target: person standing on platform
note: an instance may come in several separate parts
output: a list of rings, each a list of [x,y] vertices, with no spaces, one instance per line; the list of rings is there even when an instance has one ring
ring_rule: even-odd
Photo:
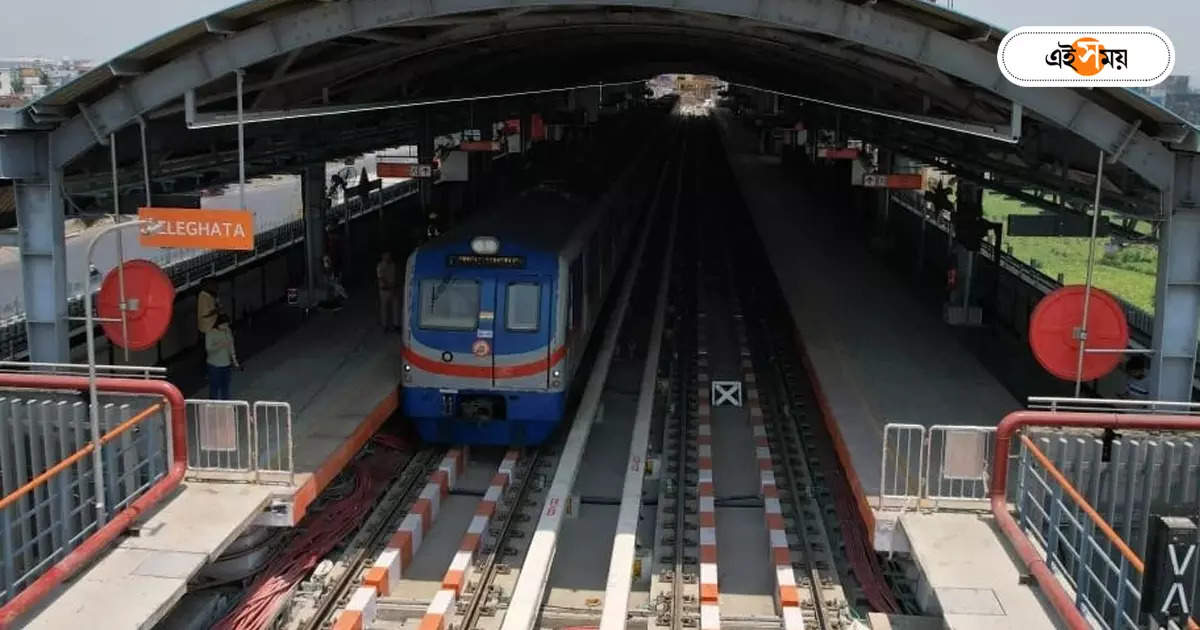
[[[201,281],[200,290],[197,300],[197,326],[199,334],[202,338],[214,325],[220,310],[220,306],[217,283],[214,278],[209,277]]]
[[[240,366],[236,354],[233,334],[230,328],[228,316],[220,312],[216,318],[214,325],[206,332],[205,339],[210,399],[217,400],[228,400],[231,396],[232,369]]]
[[[1126,377],[1125,389],[1119,397],[1132,400],[1150,400],[1150,388],[1148,376],[1148,361],[1144,355],[1134,355],[1127,362],[1125,367]]]
[[[220,310],[219,291],[216,279],[209,277],[201,280],[199,293],[197,299],[197,328],[198,334],[197,345],[201,356],[207,356],[206,347],[206,334],[213,326]]]
[[[396,267],[390,252],[385,251],[382,255],[376,269],[380,303],[380,322],[385,332],[391,330],[399,330],[398,316],[399,312],[399,297],[396,285]]]

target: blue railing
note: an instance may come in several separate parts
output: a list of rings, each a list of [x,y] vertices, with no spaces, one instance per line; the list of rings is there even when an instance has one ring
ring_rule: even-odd
[[[1029,436],[1022,435],[1019,462],[1017,508],[1018,523],[1029,538],[1036,543],[1052,571],[1074,591],[1076,607],[1096,626],[1105,630],[1136,630],[1141,627],[1137,620],[1141,601],[1142,561],[1056,467]]]

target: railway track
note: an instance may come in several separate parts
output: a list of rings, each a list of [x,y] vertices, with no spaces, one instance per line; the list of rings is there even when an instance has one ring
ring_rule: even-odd
[[[741,201],[712,129],[692,122],[664,161],[645,200],[651,210],[599,342],[575,420],[542,448],[496,455],[481,448],[468,459],[464,450],[422,450],[389,489],[339,561],[322,575],[323,586],[301,615],[292,615],[286,628],[387,629],[409,627],[504,630],[600,625],[601,630],[644,624],[652,630],[738,628],[851,629],[850,607],[863,605],[862,590],[846,567],[836,489],[829,447],[789,336],[790,319],[762,257],[744,255],[758,246],[752,227],[728,224]],[[596,592],[571,582],[582,573],[555,569],[556,558],[580,558],[588,550],[613,558],[606,587]],[[621,496],[585,496],[575,485],[583,467],[595,488],[597,471],[619,468],[628,456]],[[604,421],[606,405],[635,414],[627,399],[637,394],[636,418],[594,437],[591,425]],[[412,546],[397,552],[396,534],[417,512],[422,515]],[[611,530],[562,523],[574,516],[615,522]],[[614,531],[610,550],[597,540],[596,531]],[[585,566],[583,571],[594,578],[600,566]],[[634,382],[642,375],[635,392],[619,384]]]
[[[288,630],[315,630],[326,625],[334,612],[348,600],[362,571],[381,549],[388,535],[395,530],[407,512],[406,507],[412,504],[432,473],[431,465],[444,455],[446,448],[425,448],[415,454],[383,494],[376,506],[336,559],[332,559],[315,571],[314,575],[300,585],[297,592],[281,613],[276,626]]]
[[[317,579],[324,580],[320,595],[298,615],[304,622],[290,624],[289,628],[333,628],[339,630],[366,628],[400,628],[420,618],[422,626],[489,629],[499,627],[528,555],[533,537],[529,525],[548,510],[568,511],[573,499],[555,491],[556,486],[570,489],[574,480],[559,480],[560,460],[578,456],[587,438],[578,439],[578,426],[566,427],[545,446],[522,453],[511,451],[489,469],[487,454],[467,457],[465,449],[422,451],[423,467],[410,466],[388,491],[356,537],[331,571]],[[600,400],[612,356],[620,345],[618,338],[645,333],[622,325],[635,283],[645,282],[642,260],[651,231],[658,225],[661,206],[670,200],[663,192],[669,168],[664,165],[651,192],[641,203],[648,203],[647,225],[623,277],[621,295],[608,316],[606,333],[596,351],[592,372],[580,402],[575,425],[590,425],[601,406]],[[490,470],[487,489],[473,487],[470,478],[481,470]],[[400,542],[396,535],[407,526],[414,533]],[[477,495],[483,495],[465,509],[464,502]],[[460,542],[452,548],[444,544],[451,538]],[[421,517],[414,529],[411,520],[415,513]],[[433,567],[440,567],[441,580],[436,580]],[[429,583],[436,585],[434,592],[427,592]]]

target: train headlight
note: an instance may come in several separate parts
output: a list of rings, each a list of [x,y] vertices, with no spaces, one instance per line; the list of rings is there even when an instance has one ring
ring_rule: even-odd
[[[471,240],[471,248],[474,253],[480,255],[492,255],[497,254],[500,246],[498,238],[491,236],[477,236]]]
[[[552,378],[557,379],[561,376],[561,372],[558,370],[553,370],[551,374]]]
[[[403,366],[403,370],[406,372],[411,372],[411,366],[408,364],[404,364]]]
[[[557,388],[561,385],[560,381],[557,379],[555,379],[551,381],[551,387]]]

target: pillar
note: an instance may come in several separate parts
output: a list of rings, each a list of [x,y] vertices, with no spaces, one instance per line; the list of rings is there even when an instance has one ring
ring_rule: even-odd
[[[60,167],[51,166],[49,135],[42,135],[35,139],[27,138],[26,146],[21,149],[31,166],[26,177],[16,179],[14,187],[28,344],[30,361],[65,363],[70,361],[66,256],[65,249],[65,219],[62,192],[62,172]]]
[[[307,165],[302,174],[302,193],[304,208],[303,214],[305,234],[306,286],[309,304],[315,304],[318,289],[322,286],[322,257],[325,251],[325,208],[327,201],[325,193],[325,164]]]
[[[1164,194],[1164,202],[1167,206],[1166,218],[1160,229],[1154,327],[1152,341],[1151,397],[1159,400],[1190,401],[1197,353],[1197,325],[1200,320],[1200,154],[1176,152],[1173,185]]]
[[[528,152],[532,143],[532,104],[528,97],[522,99],[520,107],[520,127],[521,149],[522,154]],[[524,161],[524,154],[522,157]]]
[[[431,164],[433,159],[433,144],[432,115],[429,107],[423,108],[418,149],[418,162],[422,164]],[[426,220],[430,212],[435,210],[431,208],[432,202],[432,179],[424,178],[418,181],[422,211],[423,215],[422,220]],[[447,219],[439,217],[443,222]]]

